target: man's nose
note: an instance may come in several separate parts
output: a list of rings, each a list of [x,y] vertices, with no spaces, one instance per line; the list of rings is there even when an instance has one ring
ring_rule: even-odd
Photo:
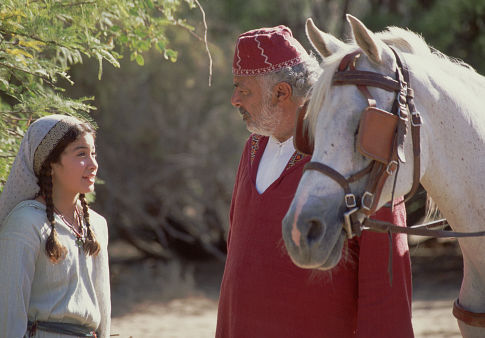
[[[240,102],[240,97],[237,91],[235,90],[232,95],[231,100],[231,104],[235,107],[240,107],[241,103]]]

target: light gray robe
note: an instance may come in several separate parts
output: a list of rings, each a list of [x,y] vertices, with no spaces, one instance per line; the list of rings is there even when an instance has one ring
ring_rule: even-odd
[[[55,214],[56,228],[60,241],[68,250],[66,258],[55,265],[51,262],[45,252],[45,243],[51,229],[46,217],[45,206],[41,203],[34,200],[28,200],[20,203],[11,211],[0,228],[0,337],[18,338],[26,335],[27,320],[34,321],[68,322],[89,327],[99,332],[101,338],[109,337],[111,309],[108,258],[107,248],[108,234],[106,221],[103,217],[91,210],[89,212],[91,226],[101,247],[100,253],[96,256],[88,256],[76,245],[73,231]],[[37,330],[36,338],[73,338],[71,337]]]

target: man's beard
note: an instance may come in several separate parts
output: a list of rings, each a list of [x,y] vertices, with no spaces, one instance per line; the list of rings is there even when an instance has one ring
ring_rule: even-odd
[[[271,105],[270,100],[271,99],[270,95],[266,95],[263,100],[260,111],[256,118],[250,116],[247,124],[247,128],[250,132],[265,136],[272,136],[278,125],[279,125],[280,107]]]

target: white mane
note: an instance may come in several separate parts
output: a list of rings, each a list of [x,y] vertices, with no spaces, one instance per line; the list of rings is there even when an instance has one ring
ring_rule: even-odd
[[[485,78],[476,72],[471,66],[460,60],[449,57],[428,45],[421,36],[409,30],[396,27],[389,27],[385,30],[375,34],[380,39],[387,45],[394,47],[404,53],[415,55],[420,57],[423,61],[431,65],[437,71],[444,74],[448,74],[453,80],[453,83],[458,83],[462,86],[466,86],[468,90],[476,92],[479,95],[483,95],[483,88],[485,88]],[[332,55],[324,60],[321,65],[324,71],[312,88],[306,122],[306,126],[309,130],[310,139],[313,139],[318,115],[323,105],[334,74],[341,60],[345,55],[359,49],[355,42],[351,42],[346,49]],[[324,118],[329,119],[334,118],[327,113]]]

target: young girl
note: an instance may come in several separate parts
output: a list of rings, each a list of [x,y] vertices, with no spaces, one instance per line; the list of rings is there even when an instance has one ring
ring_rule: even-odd
[[[0,337],[44,337],[48,338],[73,337],[109,337],[111,307],[107,248],[108,238],[107,225],[104,218],[88,208],[84,193],[92,192],[98,166],[95,158],[94,131],[90,125],[75,118],[62,115],[51,115],[37,120],[30,126],[23,140],[0,198]]]

